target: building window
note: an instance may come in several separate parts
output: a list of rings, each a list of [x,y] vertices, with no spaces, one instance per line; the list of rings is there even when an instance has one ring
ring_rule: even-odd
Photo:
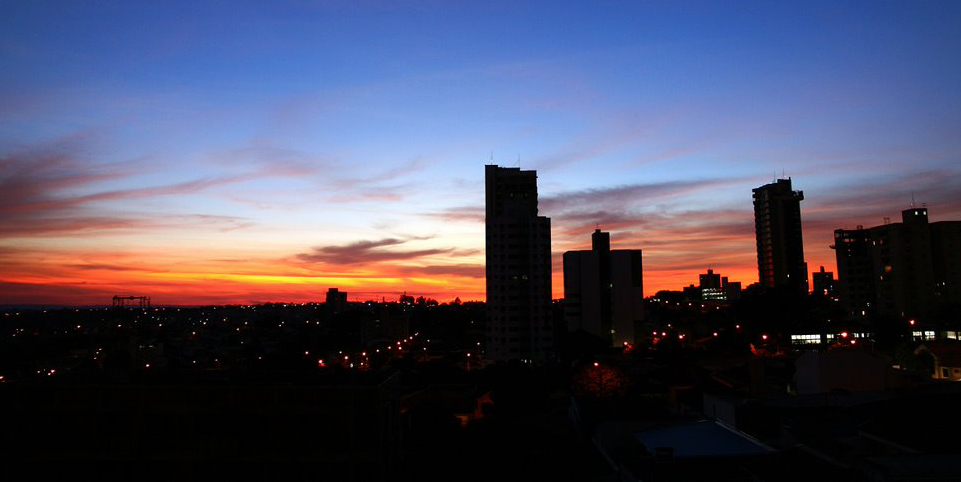
[[[791,340],[792,344],[798,345],[811,344],[821,344],[821,335],[817,334],[805,334],[803,335],[791,335]]]
[[[941,378],[948,378],[950,377],[949,373],[949,369],[945,367],[942,367],[941,370]]]

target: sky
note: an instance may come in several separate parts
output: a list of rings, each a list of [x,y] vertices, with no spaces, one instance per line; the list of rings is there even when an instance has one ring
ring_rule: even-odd
[[[354,1],[56,2],[0,2],[0,304],[106,304],[114,294],[150,296],[155,304],[206,304],[321,301],[329,286],[348,291],[350,300],[395,299],[403,292],[440,299],[484,300],[484,164],[537,169],[541,214],[552,218],[553,297],[563,297],[562,252],[588,248],[595,227],[611,232],[613,248],[643,249],[645,295],[686,286],[709,267],[746,285],[758,281],[751,190],[786,175],[805,196],[801,206],[807,263],[834,272],[833,229],[878,225],[915,203],[927,203],[932,222],[961,218],[961,1],[846,1],[402,2]]]

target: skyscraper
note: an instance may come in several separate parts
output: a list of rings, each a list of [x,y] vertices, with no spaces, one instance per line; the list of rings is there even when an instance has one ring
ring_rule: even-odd
[[[564,252],[565,318],[570,331],[585,330],[616,346],[626,342],[635,343],[635,325],[643,320],[642,250],[610,250],[610,234],[596,229],[592,236],[592,250]]]
[[[802,191],[793,191],[790,177],[753,189],[759,280],[760,284],[768,288],[787,286],[806,293],[808,289],[807,266],[804,260],[800,205],[800,201],[804,199]]]
[[[529,361],[542,360],[548,357],[553,345],[553,330],[550,313],[551,305],[551,271],[550,218],[538,215],[536,172],[487,164],[485,170],[486,192],[486,228],[487,342],[486,357],[497,360],[518,359]]]

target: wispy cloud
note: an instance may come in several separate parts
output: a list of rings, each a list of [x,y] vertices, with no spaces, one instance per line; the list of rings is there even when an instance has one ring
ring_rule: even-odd
[[[571,164],[590,160],[636,143],[649,133],[654,123],[649,120],[643,122],[632,116],[617,116],[613,121],[609,119],[587,132],[575,137],[555,152],[535,158],[532,165],[539,171],[548,171],[565,167]]]
[[[391,238],[384,238],[376,240],[364,240],[342,245],[315,247],[310,252],[297,254],[296,259],[303,261],[313,263],[319,262],[327,264],[339,265],[408,260],[436,255],[454,255],[456,248],[439,248],[408,250],[382,249],[383,248],[397,246],[407,243],[409,239]]]
[[[85,271],[143,271],[160,272],[163,270],[156,270],[142,267],[134,266],[103,263],[77,263],[66,265],[66,267]]]
[[[630,184],[604,188],[597,188],[566,192],[540,198],[539,206],[550,215],[572,208],[582,209],[586,206],[620,206],[631,205],[642,201],[646,203],[672,196],[677,196],[717,186],[743,183],[748,179],[742,178],[715,178],[711,179],[669,181],[654,183]]]
[[[457,207],[448,208],[438,212],[425,213],[422,215],[448,221],[452,221],[476,223],[483,223],[486,215],[484,206],[459,206]]]
[[[485,266],[480,264],[452,264],[450,265],[409,266],[400,267],[399,272],[406,274],[421,274],[433,276],[454,276],[476,278],[485,278]]]
[[[177,228],[214,229],[223,232],[246,228],[255,224],[244,218],[228,216],[219,216],[199,214],[171,215],[157,215],[145,213],[126,213],[121,215],[109,216],[87,216],[35,217],[26,222],[16,222],[16,218],[0,222],[0,237],[64,236],[101,236],[105,231],[120,232],[140,232],[152,230]]]

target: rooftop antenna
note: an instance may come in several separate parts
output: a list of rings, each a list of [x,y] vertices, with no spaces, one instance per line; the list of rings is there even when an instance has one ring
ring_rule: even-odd
[[[490,164],[492,164],[494,163],[493,152],[494,151],[491,151],[490,158]]]
[[[518,152],[517,157],[517,167],[520,168],[520,156]]]
[[[916,208],[915,195],[914,191],[911,191],[911,195],[912,199],[911,204],[911,208]]]

